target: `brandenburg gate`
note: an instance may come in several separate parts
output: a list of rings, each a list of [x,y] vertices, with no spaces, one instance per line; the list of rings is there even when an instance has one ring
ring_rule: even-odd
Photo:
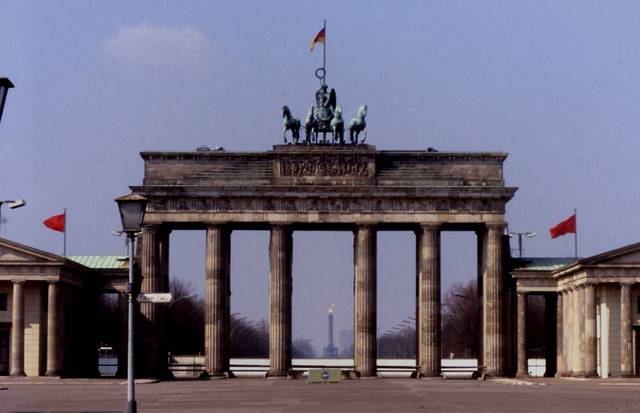
[[[292,287],[296,277],[292,272],[293,232],[309,230],[345,230],[354,233],[354,368],[360,376],[376,376],[377,236],[378,231],[414,231],[416,238],[416,287],[417,375],[436,376],[440,374],[441,308],[440,231],[474,231],[478,238],[478,277],[480,282],[482,331],[480,363],[492,377],[505,375],[508,369],[509,297],[504,259],[505,206],[517,189],[504,186],[503,171],[504,153],[472,153],[438,152],[434,150],[394,151],[381,150],[352,138],[351,144],[345,144],[339,134],[334,134],[334,143],[320,141],[322,130],[317,124],[305,143],[278,145],[266,152],[232,152],[204,148],[191,152],[143,152],[144,184],[130,188],[149,199],[138,253],[143,277],[142,292],[168,292],[169,232],[175,229],[206,229],[206,290],[205,365],[210,376],[229,375],[230,333],[230,233],[235,230],[270,230],[269,319],[269,376],[287,376],[292,366]],[[148,332],[142,344],[148,372],[160,374],[167,369],[161,305],[145,303],[141,308],[143,323]]]

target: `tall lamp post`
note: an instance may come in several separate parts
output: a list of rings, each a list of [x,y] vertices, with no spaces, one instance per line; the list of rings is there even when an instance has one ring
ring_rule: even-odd
[[[8,92],[9,89],[14,87],[14,84],[6,77],[1,77],[0,75],[0,121],[1,121],[5,103]]]
[[[8,204],[9,208],[14,209],[22,207],[26,205],[26,201],[22,199],[19,199],[15,200],[8,200],[0,201],[0,229],[2,225],[1,209],[4,204]],[[1,110],[0,112],[0,118],[1,116]]]
[[[534,232],[508,232],[508,236],[511,238],[512,237],[517,236],[518,240],[518,245],[519,257],[522,258],[523,256],[523,246],[522,237],[524,236],[528,238],[531,238],[536,236],[537,234]]]
[[[128,296],[128,357],[127,380],[128,385],[127,392],[127,413],[136,413],[137,409],[135,397],[134,354],[135,301],[138,293],[134,278],[134,245],[137,235],[140,231],[143,220],[147,202],[147,199],[139,195],[133,194],[129,194],[115,199],[118,205],[122,223],[122,231],[127,234],[128,239],[129,257],[129,280],[127,292]]]

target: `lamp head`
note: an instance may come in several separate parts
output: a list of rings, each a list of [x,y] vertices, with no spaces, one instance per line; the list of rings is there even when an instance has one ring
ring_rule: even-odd
[[[147,203],[147,199],[145,197],[133,193],[119,197],[115,199],[118,205],[122,223],[122,231],[130,235],[140,231],[144,217]]]
[[[14,209],[22,207],[26,205],[26,201],[23,199],[16,199],[18,200],[8,201],[7,204],[12,209]]]

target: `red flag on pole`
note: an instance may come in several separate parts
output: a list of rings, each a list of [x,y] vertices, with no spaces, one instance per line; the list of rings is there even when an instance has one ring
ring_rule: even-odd
[[[564,235],[568,233],[576,233],[576,214],[574,213],[573,215],[557,224],[549,230],[552,239]]]
[[[45,226],[55,231],[61,232],[65,232],[65,223],[66,211],[65,213],[57,215],[52,216],[42,222]]]

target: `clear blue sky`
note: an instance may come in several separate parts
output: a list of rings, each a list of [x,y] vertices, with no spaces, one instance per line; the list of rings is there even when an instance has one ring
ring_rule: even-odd
[[[573,238],[549,239],[548,228],[578,208],[580,255],[591,255],[638,240],[638,142],[640,135],[640,3],[631,1],[608,2],[579,0],[523,2],[443,1],[229,2],[196,2],[0,1],[0,72],[14,80],[0,129],[0,199],[26,198],[28,206],[18,210],[3,210],[6,221],[0,235],[53,252],[61,252],[61,235],[43,228],[42,219],[69,208],[69,252],[73,254],[118,254],[124,250],[121,240],[110,235],[120,225],[113,198],[142,180],[142,162],[138,154],[141,150],[189,150],[201,145],[222,146],[229,150],[266,150],[281,140],[280,106],[288,104],[296,116],[303,117],[318,84],[312,73],[321,61],[321,50],[309,53],[309,41],[327,18],[328,83],[336,88],[347,119],[353,116],[359,104],[369,104],[368,141],[381,149],[423,149],[430,146],[446,151],[508,151],[504,172],[508,185],[520,187],[507,212],[510,230],[538,231],[538,237],[525,241],[528,255],[561,256],[572,255]],[[325,309],[335,301],[337,328],[348,328],[351,322],[351,233],[300,233],[295,235],[294,335],[313,338],[318,349],[325,344]],[[413,307],[414,236],[408,233],[380,234],[380,321],[383,330],[404,318]],[[233,237],[233,310],[255,318],[266,317],[267,233],[235,233]],[[172,275],[191,281],[201,292],[204,262],[204,234],[183,232],[172,235]],[[475,243],[472,234],[443,235],[443,285],[474,277]]]

